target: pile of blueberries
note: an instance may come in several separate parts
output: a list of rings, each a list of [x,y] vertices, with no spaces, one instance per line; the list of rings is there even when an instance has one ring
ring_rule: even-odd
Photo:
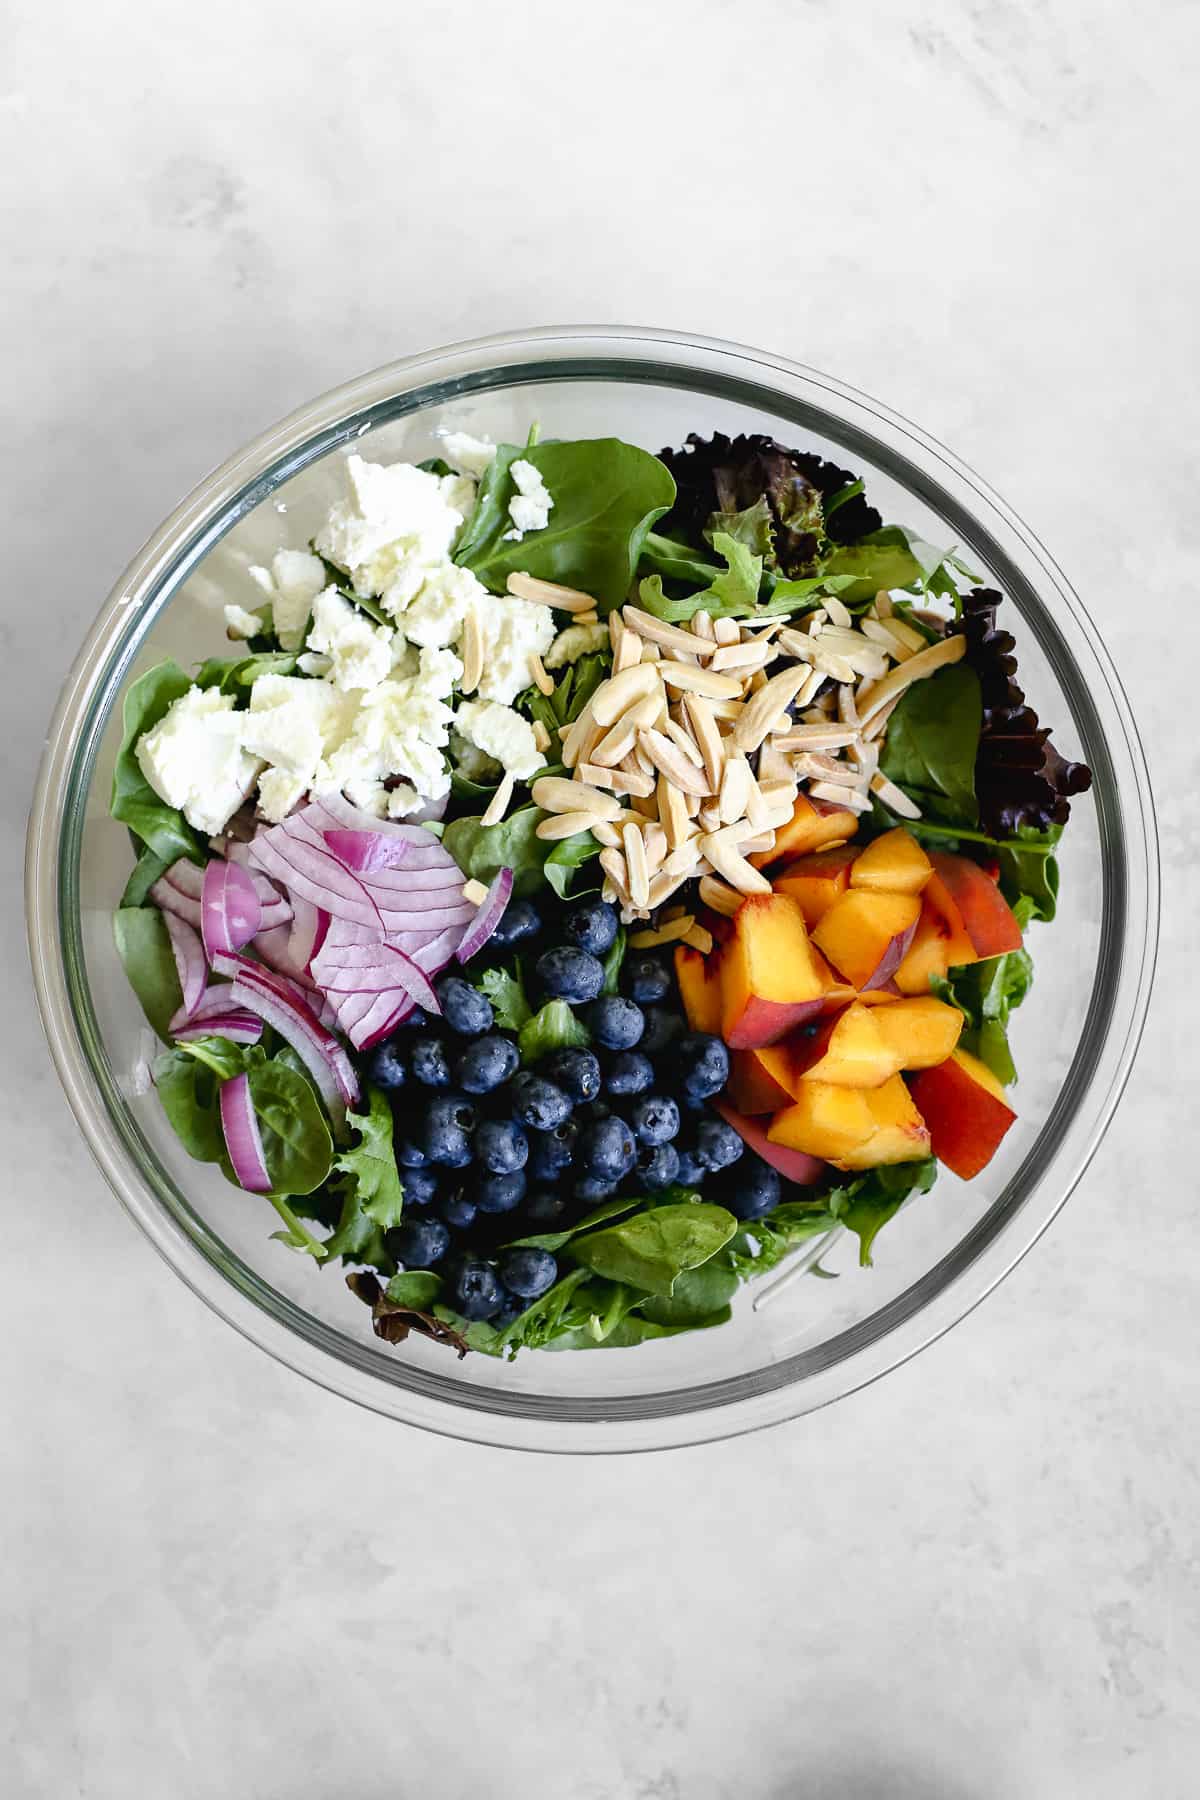
[[[542,1248],[499,1248],[514,1238],[568,1227],[599,1203],[618,1194],[652,1195],[678,1184],[705,1190],[743,1221],[761,1218],[780,1201],[779,1174],[746,1148],[741,1137],[707,1103],[725,1087],[729,1055],[720,1039],[689,1031],[675,1001],[673,977],[661,959],[643,954],[624,958],[617,994],[605,995],[603,959],[615,943],[619,923],[614,908],[591,898],[560,910],[550,925],[528,900],[511,902],[489,946],[491,954],[521,954],[533,1006],[557,998],[578,1009],[593,1047],[559,1049],[523,1069],[514,1036],[497,1027],[490,1000],[460,974],[444,974],[435,984],[442,1016],[410,1015],[401,1031],[371,1052],[367,1078],[394,1098],[397,1150],[408,1217],[388,1238],[388,1248],[406,1268],[438,1268],[450,1278],[455,1309],[467,1318],[507,1322],[558,1278],[557,1258]]]

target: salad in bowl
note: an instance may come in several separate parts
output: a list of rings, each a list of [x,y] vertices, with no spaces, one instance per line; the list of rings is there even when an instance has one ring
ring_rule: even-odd
[[[220,1168],[291,1252],[341,1272],[388,1344],[418,1337],[504,1359],[526,1349],[619,1348],[724,1324],[739,1286],[845,1230],[868,1265],[878,1232],[945,1169],[968,1181],[985,1169],[1016,1117],[1007,1022],[1032,983],[1031,927],[1054,921],[1059,841],[1089,770],[1060,756],[1021,691],[1001,599],[956,555],[881,517],[854,471],[765,435],[697,435],[657,455],[617,437],[540,440],[535,426],[520,445],[447,430],[424,463],[346,457],[344,490],[309,540],[283,541],[223,603],[228,644],[194,670],[164,660],[128,687],[110,806],[136,857],[113,924],[116,946],[149,1025],[141,1075],[188,1154]]]

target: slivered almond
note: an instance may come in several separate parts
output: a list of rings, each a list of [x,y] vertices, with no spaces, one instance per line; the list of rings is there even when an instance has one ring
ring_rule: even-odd
[[[873,716],[870,722],[863,730],[864,741],[875,741],[883,734],[899,700],[898,696]]]
[[[760,786],[767,782],[774,783],[794,783],[790,759],[784,747],[785,740],[781,735],[767,739],[759,750],[757,771]]]
[[[508,593],[524,600],[577,614],[583,611],[595,611],[596,603],[593,597],[573,588],[545,581],[523,572],[509,573],[506,584]]]
[[[661,727],[663,731],[689,760],[699,767],[703,767],[705,759],[700,749],[690,734],[675,720],[668,717]]]
[[[682,942],[691,948],[706,956],[712,953],[713,945],[713,939],[711,933],[698,923],[694,923],[691,929],[683,934]]]
[[[534,684],[544,696],[548,696],[554,692],[555,684],[553,677],[546,670],[540,655],[534,654],[529,657],[529,666],[533,679]]]
[[[620,608],[613,608],[608,615],[607,622],[610,639],[610,648],[615,658],[619,646],[621,635],[625,629]]]
[[[714,653],[708,666],[718,672],[733,670],[740,671],[761,668],[779,653],[772,644],[750,640],[718,648]]]
[[[683,797],[685,809],[690,820],[694,820],[698,817],[702,804],[702,797],[686,793]]]
[[[771,823],[777,816],[780,810],[778,806],[771,808],[752,772],[745,807],[745,815],[756,831],[762,831],[771,827]],[[786,817],[790,818],[793,808],[790,800],[786,805]]]
[[[462,897],[478,907],[487,896],[488,889],[483,883],[477,880],[471,879],[464,883],[462,889]]]
[[[783,671],[767,682],[748,703],[734,727],[733,743],[745,753],[757,750],[767,735],[776,716],[804,691],[813,674],[801,666]]]
[[[702,766],[685,757],[675,744],[661,732],[646,728],[639,733],[638,742],[658,771],[667,777],[672,785],[684,792],[704,796],[712,792],[708,776]]]
[[[640,909],[648,905],[649,889],[649,877],[644,840],[641,832],[635,824],[625,824],[622,835],[628,876],[629,893],[633,904]]]
[[[670,875],[665,868],[652,877],[649,889],[649,903],[651,910],[656,909],[689,878],[689,875]]]
[[[596,689],[589,704],[596,722],[605,727],[610,726],[638,700],[659,691],[658,674],[651,666],[638,663],[612,676]]]
[[[914,681],[928,677],[941,668],[958,662],[966,652],[966,639],[959,633],[929,646],[893,669],[875,684],[864,706],[860,711],[860,719],[865,727],[887,702],[899,697]]]
[[[560,840],[591,830],[596,822],[596,816],[591,812],[580,810],[578,811],[548,816],[538,823],[536,830],[537,838],[545,840]]]
[[[858,728],[858,715],[856,707],[854,691],[848,686],[842,686],[838,688],[837,703],[839,717],[843,723],[852,728]]]
[[[768,852],[774,848],[776,839],[775,829],[758,832],[742,841],[739,847],[739,853],[748,858],[755,854]]]
[[[604,847],[619,850],[621,845],[621,835],[617,825],[598,820],[591,827],[593,837]]]
[[[658,663],[661,659],[661,650],[657,643],[646,640],[638,639],[637,634],[631,632],[631,636],[640,643],[640,658],[643,663]]]
[[[705,609],[700,609],[694,614],[691,622],[692,628],[696,635],[715,642],[714,624],[710,613]]]
[[[741,630],[737,621],[727,617],[720,617],[713,621],[713,632],[715,641],[720,645],[731,645],[740,642]]]
[[[795,777],[789,772],[789,776],[783,780],[764,779],[760,773],[758,784],[762,798],[766,805],[773,810],[787,806],[794,807],[797,789]]]
[[[804,633],[791,628],[781,631],[779,638],[780,648],[789,655],[800,661],[811,663],[814,655],[814,646],[812,640]]]
[[[710,802],[699,807],[698,822],[702,832],[711,832],[720,829],[722,822],[720,816],[719,806],[714,802]]]
[[[829,595],[825,601],[825,609],[831,622],[835,625],[848,629],[852,627],[853,622],[852,616],[842,601],[835,596]]]
[[[599,623],[599,615],[595,607],[580,612],[575,615],[576,622],[581,625],[594,625]]]
[[[712,792],[719,789],[725,761],[725,750],[711,703],[703,696],[693,693],[683,695],[684,710],[691,727],[694,739],[699,749]]]
[[[641,643],[636,634],[619,624],[613,651],[612,674],[616,676],[633,667],[638,666],[641,660]],[[609,617],[618,617],[615,613]]]
[[[532,727],[533,736],[536,748],[544,754],[550,748],[552,740],[548,729],[541,720],[534,720]]]
[[[534,781],[531,788],[531,794],[535,804],[548,812],[555,813],[587,811],[600,820],[612,820],[618,817],[622,809],[620,801],[612,794],[602,792],[578,778],[571,780],[559,777],[547,776]]]
[[[695,922],[691,915],[686,915],[682,918],[676,919],[656,927],[632,934],[628,940],[630,949],[647,949],[661,946],[684,938]]]
[[[579,761],[587,759],[584,746],[595,723],[590,700],[584,707],[575,721],[564,730],[560,730],[561,741],[561,759],[566,767],[572,767]]]
[[[635,701],[612,725],[590,751],[589,760],[604,766],[615,766],[635,747],[640,731],[651,725],[659,713],[660,701],[658,692],[652,692]]]
[[[742,905],[743,895],[715,876],[705,876],[700,879],[698,890],[699,896],[703,903],[713,911],[729,917],[733,916]]]
[[[858,771],[830,757],[818,754],[800,754],[793,760],[797,775],[806,780],[830,783],[836,786],[856,787],[861,784]]]
[[[816,725],[791,725],[789,729],[772,738],[770,743],[775,749],[785,752],[812,752],[843,748],[856,741],[856,729],[823,724]]]
[[[648,821],[642,833],[648,871],[652,876],[663,865],[668,852],[668,842],[666,830],[659,820],[655,818]]]
[[[884,622],[867,617],[861,621],[861,631],[868,640],[875,644],[895,660],[902,661],[907,660],[914,652],[911,646],[904,643],[892,629],[892,621]]]
[[[666,831],[669,844],[672,849],[678,848],[690,836],[691,824],[687,812],[685,799],[681,791],[672,784],[666,773],[659,775],[656,792],[658,813]]]
[[[912,625],[900,616],[892,616],[888,621],[888,628],[896,642],[917,653],[928,647],[926,638]],[[938,623],[939,628],[943,627],[945,622],[939,618]]]
[[[886,588],[876,592],[874,603],[875,611],[878,618],[882,620],[892,617],[893,611],[893,605],[890,592]]]
[[[841,655],[824,652],[818,646],[813,665],[815,670],[839,682],[853,682],[859,672],[849,658]]]
[[[663,872],[672,878],[682,881],[697,873],[702,858],[697,839],[692,838],[671,851],[663,864]]]
[[[632,796],[631,801],[631,808],[642,818],[648,821],[656,821],[658,817],[658,805],[656,796],[653,791],[647,796]]]
[[[611,789],[615,793],[645,797],[654,790],[654,780],[637,770],[631,771],[623,767],[609,768],[590,763],[577,765],[576,774],[579,781],[588,783],[592,786]]]
[[[460,682],[460,691],[465,694],[473,693],[477,688],[483,672],[483,637],[478,617],[474,607],[469,606],[464,617],[462,645],[463,673]]]
[[[504,819],[511,801],[515,785],[515,776],[510,772],[506,772],[481,818],[480,824],[485,828],[498,824]]]
[[[745,815],[753,777],[749,765],[744,756],[736,755],[728,758],[723,771],[718,800],[718,810],[722,825],[731,825]]]
[[[664,682],[674,690],[697,693],[718,700],[735,700],[741,697],[742,685],[734,676],[715,673],[710,670],[672,660],[659,663],[659,671]]]
[[[624,856],[618,849],[606,848],[601,851],[599,862],[605,874],[612,883],[618,894],[627,904],[630,900],[627,870]]]
[[[625,624],[643,637],[665,649],[705,657],[713,652],[713,640],[659,619],[654,615],[627,604],[624,609]]]
[[[807,679],[796,697],[797,704],[802,708],[807,707],[815,701],[826,678],[822,671],[814,667],[810,671]],[[821,701],[822,712],[820,716],[831,717],[833,707],[833,698],[831,694]]]
[[[718,700],[710,697],[706,697],[714,718],[719,724],[732,726],[739,719],[744,708],[744,703],[741,699],[735,700]]]
[[[900,816],[909,819],[918,819],[922,816],[920,808],[899,788],[881,773],[877,771],[871,778],[870,787],[883,803]]]
[[[606,876],[602,886],[602,899],[606,905],[615,905],[620,897],[611,879]]]
[[[715,871],[731,886],[743,894],[766,893],[771,892],[771,882],[740,855],[734,843],[725,838],[720,830],[708,834],[700,839],[700,849]]]
[[[868,796],[855,788],[838,786],[824,781],[814,781],[807,790],[811,797],[828,801],[837,806],[856,813],[863,813],[870,810],[871,803]]]

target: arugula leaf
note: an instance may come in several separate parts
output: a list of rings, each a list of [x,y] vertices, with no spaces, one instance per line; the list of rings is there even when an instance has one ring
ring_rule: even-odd
[[[176,858],[159,856],[148,847],[143,847],[134,868],[129,877],[119,903],[120,908],[139,908],[154,903],[149,901],[149,890],[169,869]]]
[[[338,1156],[334,1164],[336,1170],[353,1178],[356,1186],[358,1204],[364,1214],[386,1230],[402,1222],[403,1190],[394,1153],[392,1109],[386,1095],[375,1086],[368,1086],[366,1092],[367,1108],[364,1113],[347,1113],[347,1122],[359,1136],[358,1146]]]
[[[913,683],[902,695],[888,723],[881,766],[883,773],[920,806],[923,816],[972,829],[979,823],[974,774],[982,721],[982,701],[979,677],[964,661],[938,670],[931,678]]]
[[[738,1230],[736,1218],[723,1208],[706,1202],[686,1202],[649,1208],[621,1224],[584,1236],[573,1244],[571,1253],[591,1271],[653,1294],[670,1295],[680,1274],[709,1260]]]
[[[506,1030],[519,1031],[533,1016],[519,973],[507,971],[499,967],[484,970],[474,985],[491,1003],[497,1025]]]
[[[724,1307],[713,1314],[696,1320],[690,1325],[665,1325],[646,1318],[640,1310],[630,1311],[605,1337],[596,1337],[589,1322],[587,1327],[563,1330],[555,1339],[540,1347],[556,1352],[581,1350],[630,1348],[646,1342],[673,1337],[689,1331],[725,1324],[731,1315],[730,1307]]]
[[[139,906],[123,907],[114,914],[113,928],[115,944],[127,977],[147,1019],[159,1037],[165,1041],[170,1039],[169,1022],[182,1003],[183,997],[174,956],[163,917],[157,909]]]
[[[858,1235],[860,1242],[860,1266],[872,1266],[871,1248],[879,1232],[912,1194],[927,1192],[933,1186],[937,1173],[936,1161],[930,1158],[919,1162],[885,1165],[869,1170],[847,1183],[832,1189],[828,1196],[829,1211],[842,1223]]]
[[[452,1308],[436,1303],[432,1312],[437,1320],[459,1331],[468,1347],[496,1356],[514,1355],[521,1347],[540,1348],[565,1332],[586,1327],[589,1313],[575,1304],[575,1291],[590,1279],[585,1268],[571,1270],[506,1326],[499,1328],[485,1322],[467,1323]]]
[[[559,727],[573,722],[609,672],[611,657],[603,651],[591,651],[586,653],[567,666],[551,694],[545,695],[535,686],[525,690],[516,703],[531,718],[542,723],[557,744]]]
[[[547,1002],[519,1028],[517,1042],[523,1064],[532,1064],[551,1052],[562,1048],[586,1048],[590,1042],[589,1034],[568,1003],[560,998]]]
[[[601,991],[603,995],[614,995],[618,992],[619,978],[626,952],[627,942],[627,934],[624,926],[618,925],[617,934],[612,945],[603,960],[604,982]]]
[[[163,802],[144,777],[134,751],[137,741],[163,718],[173,703],[189,691],[192,683],[182,668],[169,658],[143,675],[127,690],[123,702],[123,734],[114,769],[110,810],[113,817],[128,826],[151,850],[168,864],[183,856],[202,866],[206,855],[201,838],[185,820],[181,811]]]
[[[511,1241],[505,1248],[533,1247],[556,1252],[577,1237],[638,1206],[640,1202],[634,1198],[606,1200],[574,1224],[559,1230],[527,1236]]]
[[[298,659],[294,652],[268,651],[232,658],[210,658],[200,665],[194,684],[204,689],[215,688],[223,694],[233,694],[238,704],[248,704],[250,687],[263,674],[290,675],[295,671]]]
[[[329,1176],[332,1159],[332,1139],[328,1123],[309,1083],[283,1064],[272,1060],[250,1065],[248,1072],[250,1094],[258,1122],[266,1165],[274,1195],[304,1195],[317,1189]]]
[[[220,1163],[225,1159],[225,1146],[217,1099],[219,1083],[210,1067],[179,1050],[163,1052],[153,1065],[152,1073],[159,1100],[168,1121],[187,1153],[198,1161]]]
[[[543,879],[543,868],[550,845],[536,836],[536,827],[545,815],[539,808],[529,805],[515,811],[497,825],[484,827],[479,816],[460,817],[446,826],[442,842],[467,877],[479,880],[488,885],[501,868],[507,866],[513,870],[515,897],[527,897],[537,891]]]
[[[596,597],[603,608],[618,605],[626,598],[644,539],[652,524],[669,509],[675,498],[675,483],[661,462],[647,452],[615,438],[550,442],[520,449],[502,445],[480,484],[474,509],[455,548],[454,558],[495,591],[504,592],[508,574],[518,571],[578,588]],[[547,525],[516,542],[504,540],[511,523],[506,507],[514,492],[510,465],[519,455],[537,467],[554,502]]]

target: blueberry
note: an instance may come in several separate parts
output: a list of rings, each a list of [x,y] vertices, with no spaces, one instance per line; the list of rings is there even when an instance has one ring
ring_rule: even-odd
[[[619,1184],[619,1179],[609,1179],[588,1175],[576,1181],[573,1188],[574,1197],[580,1201],[595,1204],[611,1197]]]
[[[516,1046],[511,1040],[496,1033],[490,1033],[473,1041],[462,1053],[458,1062],[457,1073],[460,1086],[468,1093],[481,1094],[491,1092],[510,1079],[519,1066],[519,1056]]]
[[[476,1133],[474,1146],[476,1159],[484,1170],[496,1174],[507,1174],[523,1169],[528,1157],[528,1141],[522,1126],[514,1120],[487,1120],[480,1125]]]
[[[602,1047],[617,1051],[631,1050],[641,1040],[645,1027],[645,1017],[641,1009],[634,1001],[618,996],[602,996],[593,1002],[587,1012],[587,1024],[592,1036]]]
[[[705,1165],[699,1161],[694,1152],[686,1149],[677,1150],[678,1162],[676,1180],[686,1187],[698,1187],[703,1184],[709,1171]]]
[[[634,1166],[636,1151],[633,1135],[625,1121],[614,1116],[589,1124],[582,1133],[580,1140],[580,1159],[587,1175],[607,1181],[617,1181]]]
[[[404,1206],[423,1207],[430,1205],[436,1196],[438,1187],[438,1175],[435,1169],[428,1167],[406,1170],[402,1179]]]
[[[462,977],[457,975],[444,975],[434,984],[445,1023],[451,1031],[464,1036],[478,1036],[490,1029],[494,1021],[493,1009],[488,999]]]
[[[700,1033],[689,1033],[681,1037],[676,1048],[676,1066],[682,1079],[685,1092],[691,1098],[710,1098],[721,1091],[728,1079],[730,1067],[729,1053],[723,1042],[717,1037]]]
[[[661,1191],[673,1185],[679,1178],[680,1156],[673,1143],[664,1143],[653,1147],[645,1146],[639,1150],[637,1165],[638,1179],[649,1191]]]
[[[663,1006],[651,1006],[645,1013],[645,1026],[640,1048],[653,1057],[671,1046],[682,1030],[683,1023],[679,1015]]]
[[[644,1092],[654,1084],[654,1069],[648,1057],[640,1052],[627,1051],[616,1055],[609,1064],[605,1080],[606,1090],[612,1095],[619,1097],[632,1096]]]
[[[534,906],[527,900],[512,900],[490,938],[491,946],[498,949],[509,949],[537,935],[541,928],[541,921]]]
[[[621,985],[634,1001],[643,1006],[650,1005],[663,1000],[670,991],[671,979],[667,970],[659,960],[650,956],[638,956],[626,960],[621,971]]]
[[[696,1127],[694,1137],[694,1154],[709,1169],[714,1171],[728,1167],[742,1156],[745,1146],[743,1140],[736,1130],[722,1119],[705,1117]]]
[[[397,1258],[408,1268],[430,1268],[445,1255],[450,1243],[450,1234],[446,1225],[438,1219],[407,1220],[398,1227],[393,1238]]]
[[[506,1173],[488,1173],[480,1176],[475,1189],[475,1201],[480,1211],[493,1214],[505,1213],[514,1210],[524,1198],[526,1190],[526,1176],[523,1169],[516,1169]]]
[[[601,1098],[586,1104],[581,1110],[588,1122],[609,1118],[612,1114],[613,1108]]]
[[[523,1209],[525,1219],[538,1225],[547,1226],[560,1224],[567,1209],[565,1198],[556,1191],[541,1189],[528,1196]]]
[[[437,1089],[449,1088],[451,1082],[451,1071],[445,1044],[438,1038],[430,1034],[415,1034],[408,1040],[409,1062],[414,1080],[423,1085]]]
[[[543,1060],[540,1067],[545,1077],[563,1091],[572,1102],[579,1103],[594,1099],[599,1094],[601,1083],[600,1064],[594,1053],[585,1049],[569,1048],[554,1052]]]
[[[535,971],[539,982],[549,997],[562,999],[573,1005],[585,1004],[600,995],[604,980],[603,964],[593,955],[572,945],[551,949],[538,958]]]
[[[374,1086],[387,1093],[395,1092],[403,1087],[408,1077],[408,1073],[401,1044],[393,1037],[376,1046],[368,1059],[366,1069],[368,1079]]]
[[[462,1230],[469,1228],[475,1221],[477,1210],[475,1203],[462,1193],[455,1193],[446,1197],[442,1202],[439,1209],[441,1216],[449,1226]]]
[[[410,1139],[401,1141],[396,1147],[395,1152],[396,1160],[399,1167],[406,1170],[419,1169],[425,1166],[428,1160],[425,1150]]]
[[[530,1147],[528,1169],[531,1178],[540,1182],[552,1182],[572,1163],[580,1126],[572,1118],[552,1132],[531,1131],[528,1135]]]
[[[779,1204],[781,1193],[781,1180],[778,1172],[756,1156],[747,1156],[742,1165],[732,1170],[723,1185],[722,1204],[739,1219],[749,1221],[761,1218],[770,1212]]]
[[[523,1070],[513,1079],[511,1100],[514,1117],[522,1123],[540,1131],[551,1131],[564,1124],[571,1114],[571,1101],[561,1088],[530,1070]]]
[[[598,900],[591,900],[578,904],[569,911],[563,924],[564,934],[572,944],[595,957],[602,957],[615,943],[618,927],[618,916],[614,907]]]
[[[499,1275],[506,1288],[524,1300],[532,1300],[546,1292],[554,1283],[558,1276],[558,1267],[554,1256],[546,1250],[533,1248],[516,1248],[504,1253],[499,1264]]]
[[[469,1320],[487,1320],[499,1313],[505,1302],[505,1292],[496,1272],[488,1263],[476,1260],[465,1260],[459,1268],[454,1281],[453,1296],[456,1311]]]
[[[639,1101],[632,1113],[631,1122],[637,1137],[646,1145],[653,1147],[668,1143],[677,1136],[680,1128],[680,1112],[675,1100],[659,1095],[653,1095]]]
[[[437,1094],[430,1102],[427,1110],[425,1128],[425,1149],[429,1160],[447,1167],[465,1167],[471,1160],[471,1143],[468,1134],[477,1122],[476,1108],[461,1094]]]

